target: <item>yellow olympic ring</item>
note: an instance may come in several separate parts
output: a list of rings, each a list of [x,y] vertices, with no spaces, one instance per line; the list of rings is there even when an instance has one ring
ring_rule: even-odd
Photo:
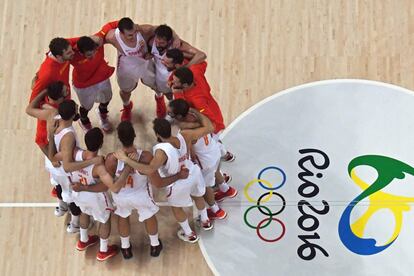
[[[254,179],[249,182],[248,182],[244,188],[244,194],[245,196],[248,200],[250,202],[256,203],[256,200],[255,200],[248,195],[248,189],[255,183],[259,183],[259,181],[263,183],[270,188],[273,188],[271,183],[269,181],[261,179]],[[266,196],[262,201],[262,202],[266,202],[269,201],[273,193],[273,190],[269,190],[269,195]]]

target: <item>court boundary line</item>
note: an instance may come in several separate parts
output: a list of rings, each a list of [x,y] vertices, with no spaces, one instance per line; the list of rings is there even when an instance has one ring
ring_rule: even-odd
[[[33,203],[21,202],[2,202],[4,203],[0,203],[0,208],[40,208],[57,207],[58,205],[58,203],[51,202],[41,203],[31,202]],[[157,205],[161,207],[167,207],[171,206],[167,203],[169,202],[155,202],[156,204]]]

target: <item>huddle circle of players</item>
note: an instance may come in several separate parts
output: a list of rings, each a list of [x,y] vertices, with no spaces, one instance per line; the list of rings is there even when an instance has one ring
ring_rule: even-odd
[[[204,232],[213,228],[212,220],[223,219],[228,215],[216,203],[237,195],[237,190],[230,186],[231,176],[222,173],[219,168],[221,160],[230,162],[235,159],[234,155],[227,151],[218,136],[225,127],[219,106],[212,96],[205,74],[207,65],[205,54],[179,38],[168,25],[137,25],[129,18],[107,23],[94,35],[66,39],[58,37],[51,40],[48,53],[32,82],[32,92],[26,111],[28,115],[37,118],[36,143],[45,155],[45,167],[49,172],[54,194],[59,200],[54,214],[59,217],[69,211],[71,215],[67,228],[68,233],[81,233],[76,248],[81,251],[99,242],[100,246],[96,257],[100,262],[118,254],[118,246],[108,244],[111,228],[111,214],[118,216],[118,229],[121,241],[120,251],[126,260],[132,257],[129,217],[133,210],[137,210],[139,222],[144,222],[150,241],[150,256],[158,257],[163,247],[158,234],[157,212],[159,208],[153,199],[152,186],[166,190],[168,203],[180,227],[176,235],[183,241],[194,243],[199,239],[197,233],[190,227],[187,215],[183,208],[195,204],[198,211],[197,225]],[[156,111],[153,127],[158,143],[153,148],[152,152],[141,149],[134,144],[135,132],[131,122],[133,103],[129,98],[140,81],[155,91]],[[120,122],[116,128],[117,136],[123,146],[104,157],[97,154],[104,141],[104,134],[113,131],[108,114],[108,106],[112,97],[110,77],[116,69],[106,63],[103,44],[111,44],[118,50],[116,75],[123,104]],[[81,150],[73,124],[77,120],[85,133],[84,138],[86,149]],[[95,102],[100,104],[96,110],[100,123],[100,128],[92,126],[88,114]],[[69,83],[69,70],[72,64],[72,86],[79,100],[79,106],[71,98],[71,87]],[[100,222],[98,235],[87,235],[93,221]],[[180,128],[177,134],[172,133],[172,123]],[[165,97],[169,100],[166,106]]]

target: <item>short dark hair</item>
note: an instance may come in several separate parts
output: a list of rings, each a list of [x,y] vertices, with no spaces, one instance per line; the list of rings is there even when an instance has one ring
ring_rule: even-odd
[[[64,83],[60,81],[56,81],[58,82],[53,82],[48,85],[47,90],[47,96],[53,100],[58,100],[64,97],[63,92]]]
[[[182,51],[176,48],[171,49],[167,50],[166,55],[167,58],[171,58],[173,63],[176,64],[182,64],[184,60],[184,56]]]
[[[96,49],[98,45],[97,45],[93,39],[87,36],[81,36],[77,42],[77,46],[80,52],[84,54],[84,53],[88,51],[92,51]]]
[[[176,70],[175,69],[174,76],[175,76],[179,79],[182,84],[186,84],[190,85],[193,83],[193,79],[194,77],[192,72],[189,68],[185,67],[181,67]]]
[[[155,32],[155,36],[162,38],[168,41],[170,41],[171,40],[173,36],[173,32],[171,28],[165,24],[161,25],[160,25],[155,29],[154,34]]]
[[[61,117],[62,119],[66,121],[72,118],[77,113],[76,108],[76,103],[72,100],[64,100],[63,102],[59,104],[58,109],[58,113]]]
[[[62,56],[65,49],[66,50],[69,46],[70,45],[69,43],[66,39],[59,37],[55,37],[57,38],[52,39],[49,45],[49,49],[52,54],[52,55],[57,56],[59,55]]]
[[[184,117],[188,114],[190,107],[188,103],[188,102],[183,99],[174,99],[176,100],[172,100],[169,104],[170,109],[171,108],[173,113],[176,115],[180,115],[183,117]]]
[[[156,119],[153,120],[153,129],[155,133],[159,135],[163,138],[167,138],[171,137],[171,126],[168,120],[156,118]]]
[[[103,134],[101,129],[97,127],[93,127],[95,128],[90,129],[85,135],[84,139],[86,146],[89,151],[95,152],[99,150],[103,144],[104,135]]]
[[[133,145],[135,137],[136,137],[135,131],[131,122],[129,121],[123,121],[118,125],[117,129],[118,137],[124,147],[128,147]]]
[[[133,30],[134,28],[134,23],[129,17],[125,17],[120,20],[119,20],[118,24],[118,28],[120,31],[120,32],[124,33],[125,30]]]

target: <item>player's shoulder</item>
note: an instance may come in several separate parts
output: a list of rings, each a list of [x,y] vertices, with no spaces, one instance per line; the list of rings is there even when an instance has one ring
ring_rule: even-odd
[[[142,151],[139,161],[140,162],[145,164],[149,164],[151,161],[153,157],[152,153],[148,151],[144,150],[145,151]]]

